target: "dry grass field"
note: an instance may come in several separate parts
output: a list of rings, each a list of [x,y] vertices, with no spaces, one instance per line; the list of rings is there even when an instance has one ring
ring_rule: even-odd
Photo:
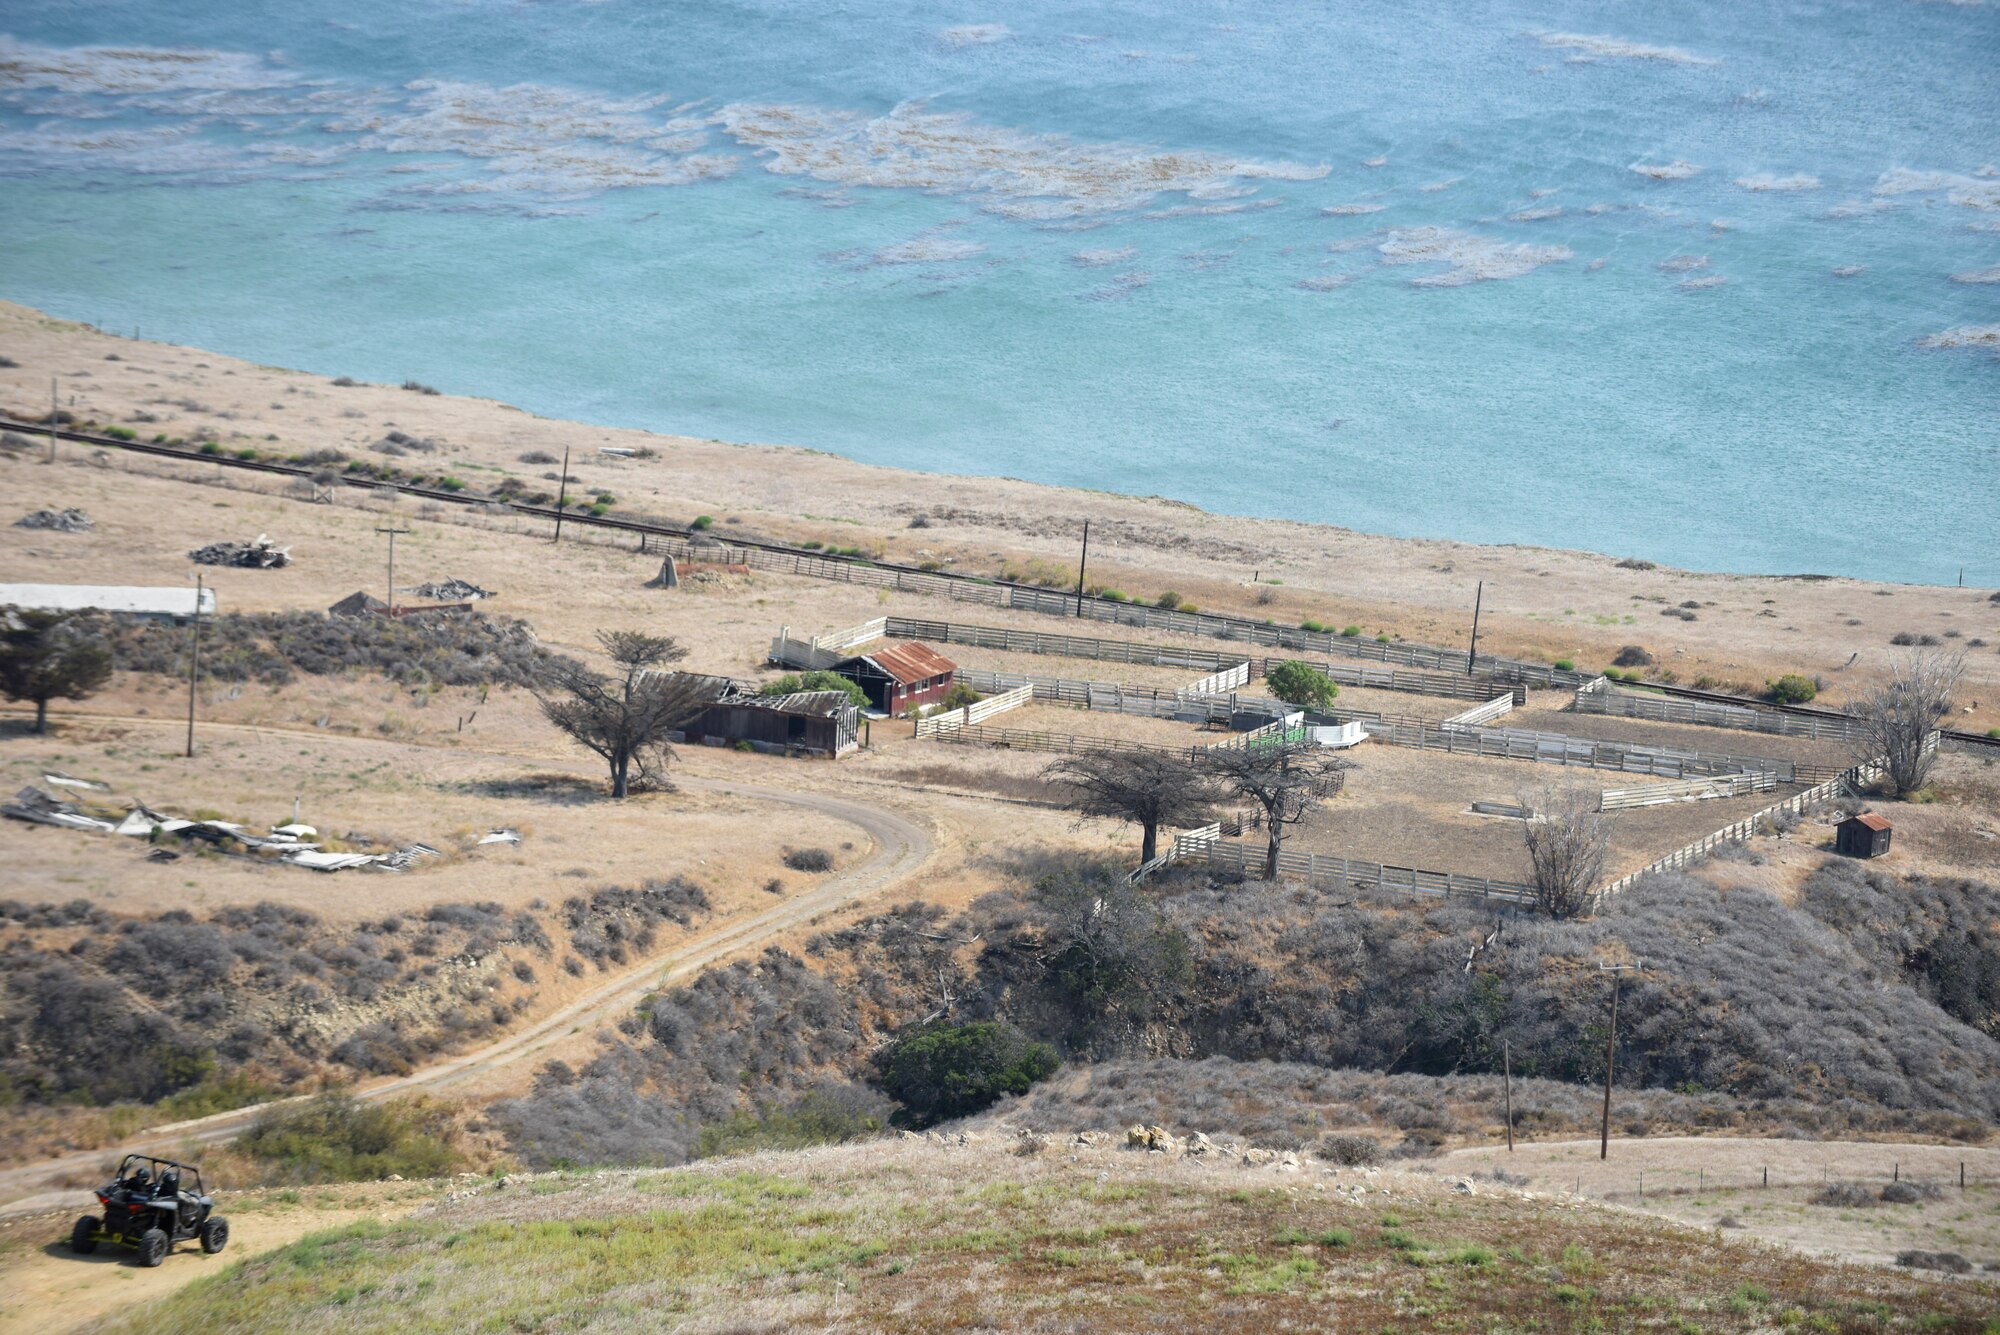
[[[1532,1197],[1483,1182],[1462,1193],[1437,1175],[1393,1171],[1247,1168],[1240,1163],[1062,1146],[1023,1156],[992,1140],[965,1146],[894,1140],[659,1172],[532,1176],[475,1184],[411,1184],[373,1206],[385,1216],[290,1241],[305,1204],[259,1208],[242,1219],[251,1247],[261,1226],[288,1244],[221,1270],[177,1255],[163,1268],[192,1280],[157,1306],[127,1312],[86,1284],[101,1268],[6,1243],[39,1292],[60,1299],[64,1319],[98,1331],[236,1329],[456,1331],[497,1320],[535,1330],[589,1310],[593,1329],[742,1329],[914,1331],[1020,1329],[1123,1331],[1626,1329],[1745,1332],[1784,1329],[1979,1331],[1997,1296],[1991,1285],[1836,1264],[1588,1202]],[[327,1192],[325,1222],[339,1220],[341,1192]]]

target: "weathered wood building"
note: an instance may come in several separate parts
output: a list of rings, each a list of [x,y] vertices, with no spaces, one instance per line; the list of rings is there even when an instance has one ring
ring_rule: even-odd
[[[833,671],[859,684],[874,707],[893,716],[942,701],[953,687],[957,665],[922,643],[911,641],[847,659],[835,665]]]
[[[747,742],[755,750],[788,754],[824,755],[834,759],[855,750],[859,744],[859,707],[842,691],[802,692],[779,696],[764,696],[741,692],[725,678],[707,678],[722,685],[683,730],[685,741],[727,747]]]
[[[1887,819],[1872,812],[1863,812],[1840,822],[1836,831],[1836,851],[1842,855],[1860,858],[1871,858],[1883,855],[1890,851],[1893,827]]]

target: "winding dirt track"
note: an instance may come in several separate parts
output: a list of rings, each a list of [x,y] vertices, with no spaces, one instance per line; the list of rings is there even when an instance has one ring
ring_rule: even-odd
[[[931,835],[919,823],[888,809],[820,794],[678,774],[674,782],[681,787],[760,802],[805,808],[856,825],[873,839],[871,851],[812,890],[685,941],[673,951],[613,977],[557,1011],[484,1047],[447,1057],[410,1074],[357,1089],[357,1096],[371,1099],[445,1089],[509,1065],[531,1059],[561,1038],[605,1024],[650,993],[790,930],[822,914],[868,898],[917,871],[935,851]],[[0,1218],[90,1203],[88,1192],[54,1187],[57,1178],[88,1173],[124,1152],[172,1152],[172,1147],[228,1140],[246,1128],[268,1104],[153,1128],[121,1144],[83,1151],[0,1171]],[[159,724],[159,719],[119,718],[119,722]]]

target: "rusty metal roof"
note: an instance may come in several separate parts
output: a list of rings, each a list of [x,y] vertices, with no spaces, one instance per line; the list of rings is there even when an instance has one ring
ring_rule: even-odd
[[[860,656],[902,684],[907,685],[955,672],[957,665],[923,644],[912,641]]]
[[[793,693],[775,697],[748,697],[731,703],[765,709],[780,713],[816,717],[837,717],[843,709],[854,708],[850,697],[843,691],[824,690]]]
[[[1850,818],[1872,830],[1879,831],[1890,831],[1892,827],[1891,823],[1883,817],[1873,812],[1865,812]]]

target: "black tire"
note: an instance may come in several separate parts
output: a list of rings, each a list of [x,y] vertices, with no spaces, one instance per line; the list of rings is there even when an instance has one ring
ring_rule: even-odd
[[[97,1249],[98,1241],[97,1235],[101,1227],[101,1221],[96,1217],[87,1215],[77,1218],[73,1228],[70,1241],[71,1250],[80,1254],[92,1254]]]
[[[199,1233],[200,1243],[204,1252],[211,1255],[221,1253],[229,1242],[229,1223],[225,1217],[210,1216],[202,1225]]]
[[[163,1263],[169,1249],[170,1241],[167,1232],[157,1228],[152,1228],[145,1231],[141,1236],[138,1243],[138,1264],[145,1267],[156,1267]]]

